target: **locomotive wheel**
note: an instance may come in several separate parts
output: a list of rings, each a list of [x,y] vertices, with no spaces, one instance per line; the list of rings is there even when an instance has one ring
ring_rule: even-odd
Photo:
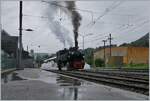
[[[61,70],[61,61],[58,61],[57,65],[58,63],[58,70],[62,71]]]
[[[59,69],[60,72],[62,70],[60,66]]]
[[[72,71],[73,70],[72,65],[71,63],[67,63],[67,71]]]
[[[61,65],[59,63],[58,68],[61,72],[62,68],[61,70]]]

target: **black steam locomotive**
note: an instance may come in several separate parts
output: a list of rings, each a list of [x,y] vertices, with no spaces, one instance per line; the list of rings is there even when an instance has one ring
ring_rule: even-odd
[[[68,71],[69,70],[72,70],[83,69],[85,64],[84,60],[84,56],[81,51],[77,50],[77,49],[73,47],[69,49],[64,48],[66,49],[62,50],[61,50],[56,53],[57,57],[56,55],[56,59],[57,65],[59,70],[61,70],[63,69],[61,68],[66,66]]]

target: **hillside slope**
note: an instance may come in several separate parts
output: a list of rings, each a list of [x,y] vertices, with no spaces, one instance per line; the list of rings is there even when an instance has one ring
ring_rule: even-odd
[[[124,43],[121,45],[119,46],[138,46],[145,47],[149,47],[149,33],[147,33],[147,34],[137,40],[130,43]]]

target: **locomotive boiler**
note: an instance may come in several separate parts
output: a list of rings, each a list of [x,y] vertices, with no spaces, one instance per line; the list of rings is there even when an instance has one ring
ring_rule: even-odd
[[[74,70],[83,69],[85,64],[84,60],[84,56],[81,51],[77,50],[77,49],[73,47],[69,49],[64,48],[66,49],[62,50],[61,50],[56,53],[56,59],[57,65],[59,70],[62,70],[62,67],[67,67],[67,70]]]

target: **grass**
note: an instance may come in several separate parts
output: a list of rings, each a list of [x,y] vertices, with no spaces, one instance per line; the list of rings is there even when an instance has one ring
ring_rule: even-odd
[[[125,64],[121,66],[111,65],[106,65],[106,67],[97,67],[94,69],[105,69],[103,68],[110,69],[120,69],[118,68],[127,69],[147,69],[145,70],[149,69],[149,64],[131,64],[125,65]]]
[[[127,66],[126,64],[124,68],[129,69],[149,69],[149,64],[128,64]]]

